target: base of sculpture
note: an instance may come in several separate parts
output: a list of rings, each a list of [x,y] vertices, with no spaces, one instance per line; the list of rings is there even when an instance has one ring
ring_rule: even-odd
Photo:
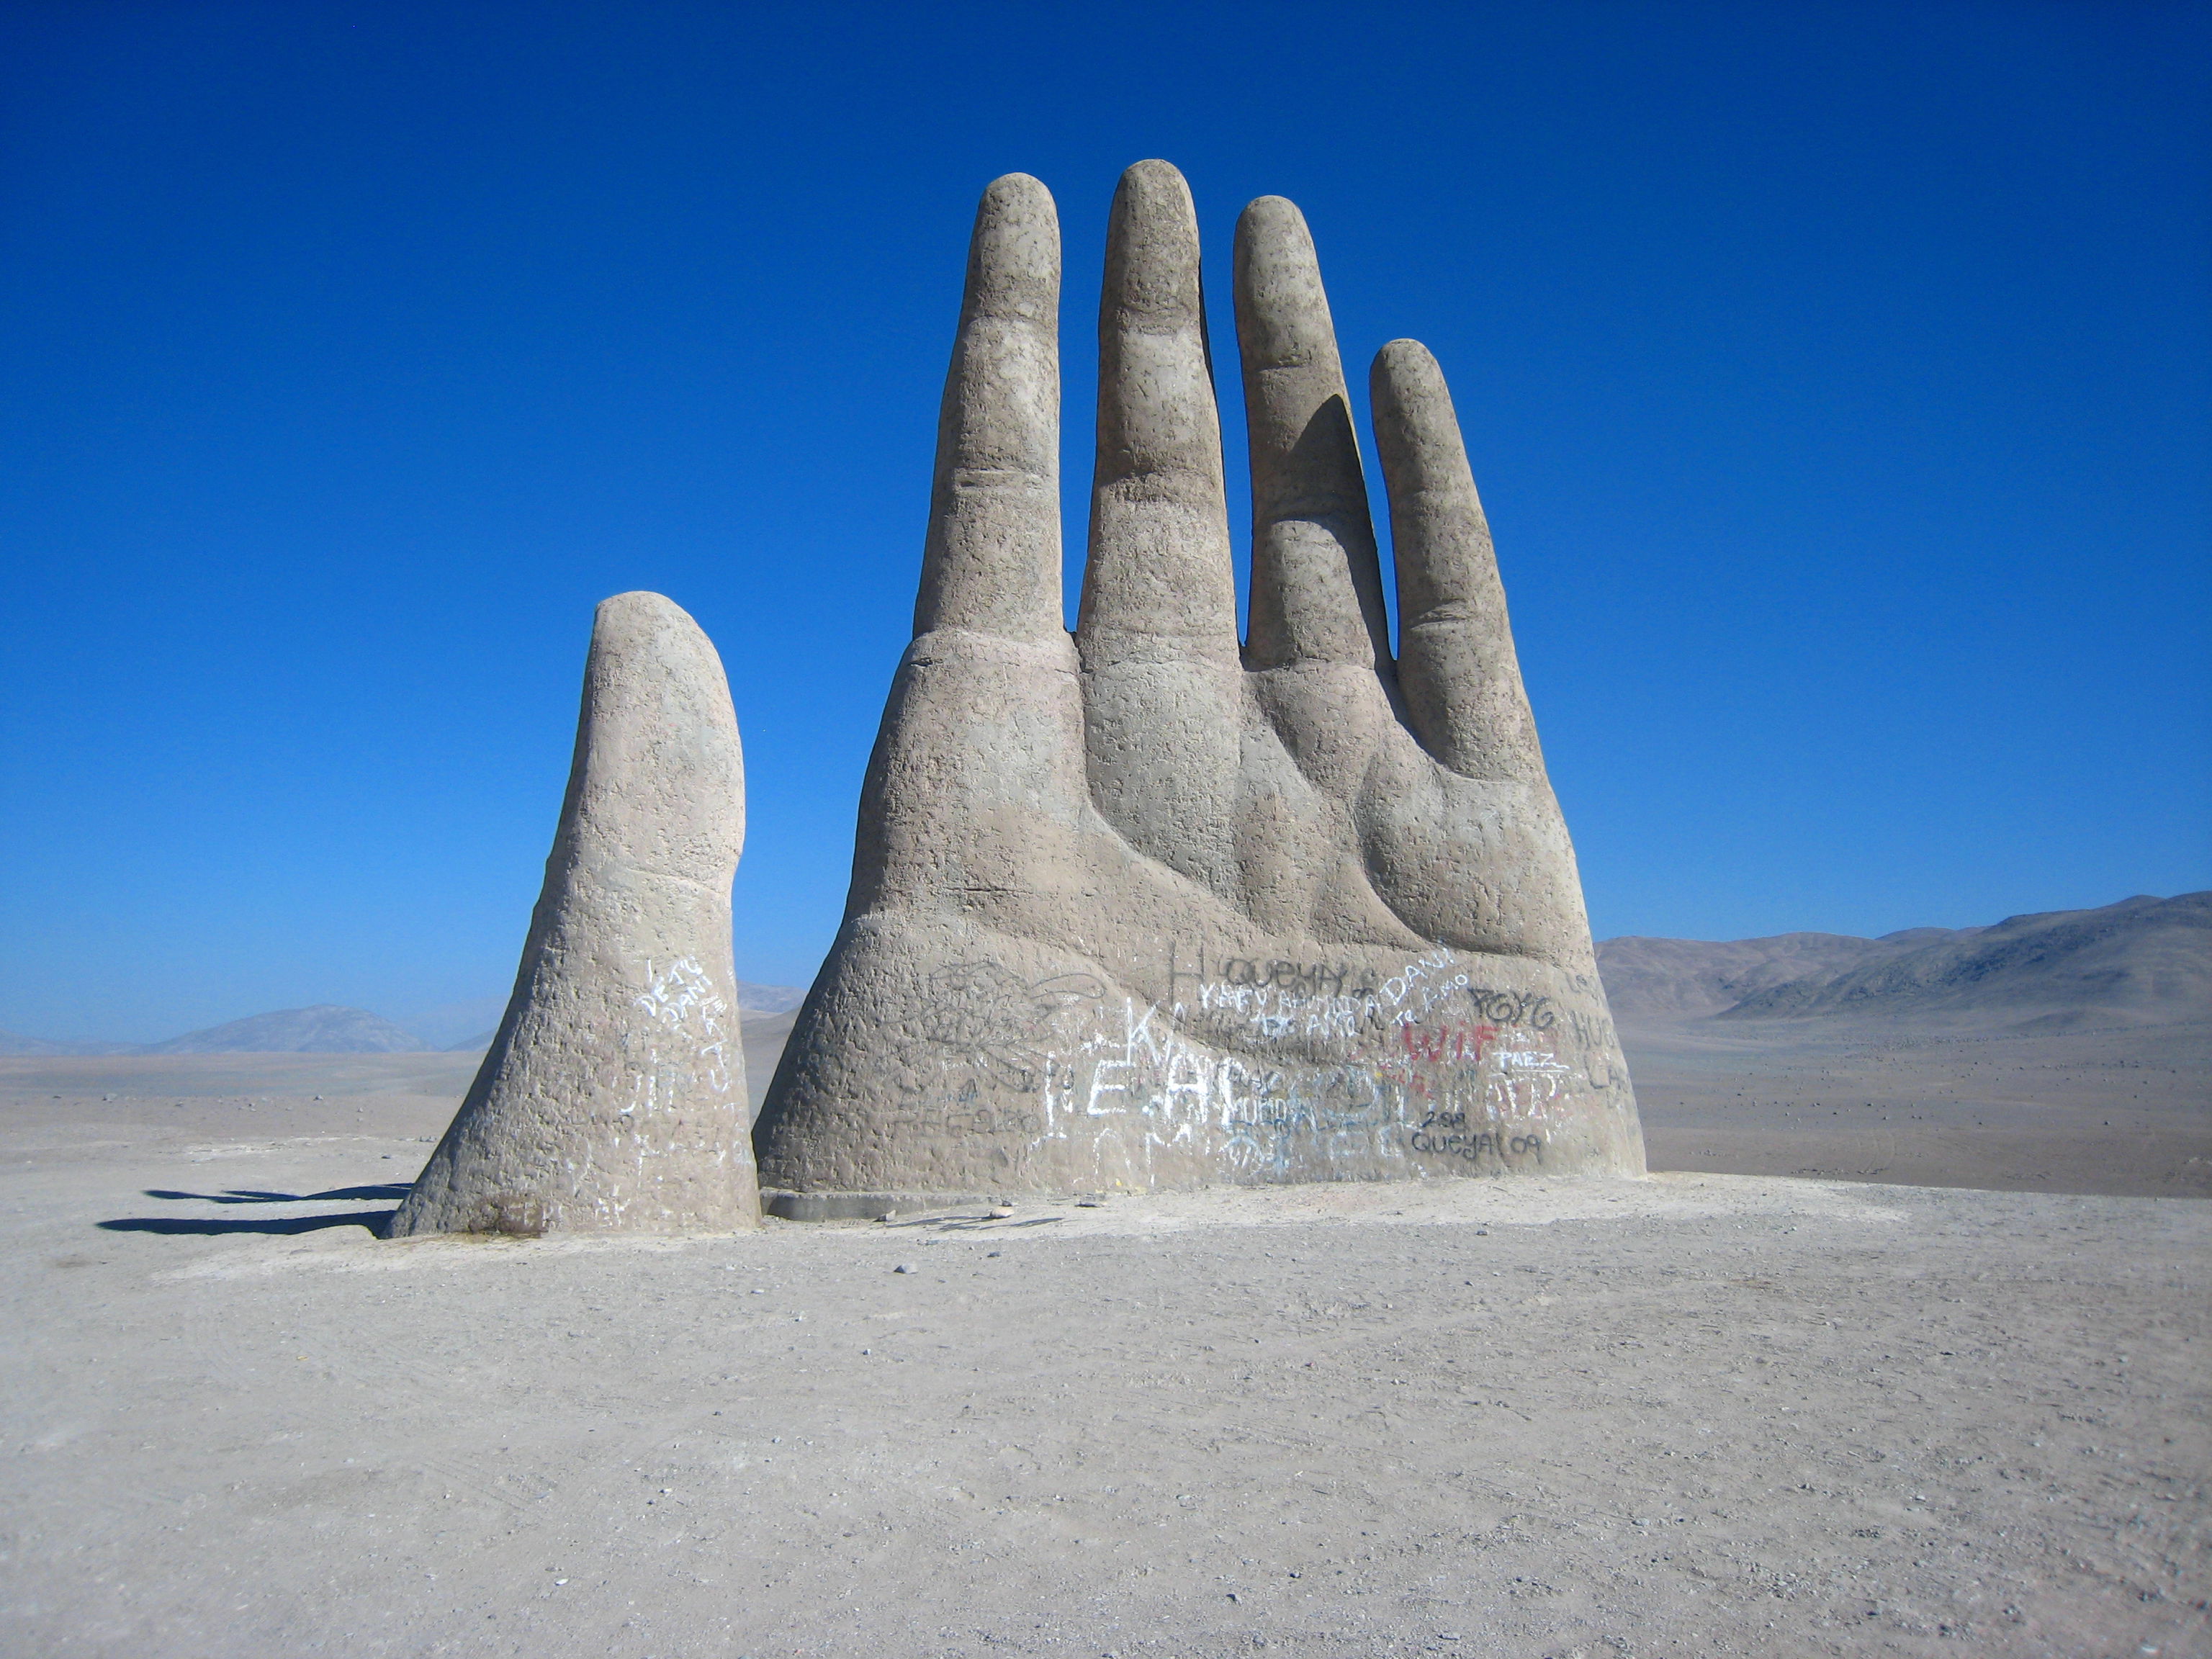
[[[763,1188],[761,1194],[762,1213],[779,1219],[800,1222],[873,1221],[1002,1204],[1005,1197],[967,1193],[801,1193]]]
[[[1541,963],[1434,948],[1409,957],[1318,945],[1303,960],[1250,956],[1201,937],[1160,939],[1152,963],[1125,963],[1119,973],[970,927],[920,939],[907,921],[862,917],[840,936],[844,974],[809,997],[779,1072],[776,1107],[756,1128],[763,1179],[787,1200],[837,1200],[839,1214],[883,1214],[890,1194],[998,1193],[1028,1196],[1509,1174],[1641,1176],[1644,1167],[1638,1117],[1601,993]]]

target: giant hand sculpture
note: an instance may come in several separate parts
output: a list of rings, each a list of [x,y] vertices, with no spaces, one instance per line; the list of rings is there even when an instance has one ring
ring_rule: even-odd
[[[763,1188],[785,1214],[852,1213],[903,1198],[1514,1171],[1642,1173],[1641,1128],[1594,958],[1571,845],[1549,784],[1521,680],[1489,537],[1442,374],[1424,347],[1398,340],[1377,356],[1370,390],[1394,532],[1402,647],[1393,660],[1366,491],[1328,307],[1303,216],[1279,198],[1253,202],[1239,222],[1234,265],[1254,492],[1250,638],[1241,645],[1194,208],[1180,173],[1153,161],[1125,173],[1113,204],[1101,313],[1097,442],[1087,566],[1074,637],[1063,626],[1058,474],[1058,222],[1048,191],[1023,174],[997,179],[980,205],[940,428],[914,640],[897,672],[865,786],[848,916],[796,1025],[756,1131]]]

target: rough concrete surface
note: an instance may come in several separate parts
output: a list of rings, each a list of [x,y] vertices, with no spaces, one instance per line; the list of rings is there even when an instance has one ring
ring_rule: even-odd
[[[660,595],[633,592],[602,602],[595,617],[569,787],[510,1003],[467,1098],[391,1224],[394,1233],[726,1231],[757,1221],[758,1194],[747,1128],[750,1118],[731,951],[730,889],[744,836],[743,765],[738,730],[719,656],[690,616]]]
[[[1020,174],[992,184],[979,210],[942,415],[913,641],[898,669],[865,787],[848,914],[765,1098],[757,1135],[764,1187],[866,1207],[902,1195],[1146,1190],[1228,1183],[1642,1170],[1636,1106],[1596,973],[1572,849],[1537,745],[1486,528],[1443,378],[1425,349],[1400,340],[1377,356],[1370,390],[1392,517],[1403,641],[1392,658],[1368,494],[1316,251],[1297,209],[1277,198],[1253,203],[1237,233],[1236,302],[1254,491],[1252,629],[1242,641],[1192,198],[1174,167],[1147,161],[1123,175],[1108,229],[1089,554],[1073,637],[1062,623],[1059,497],[1059,224],[1046,188]]]
[[[1687,1175],[1623,1180],[1352,1183],[970,1209],[908,1224],[782,1224],[714,1237],[374,1238],[467,1074],[451,1055],[176,1059],[0,1064],[1,1350],[0,1652],[144,1659],[304,1653],[654,1659],[788,1656],[1350,1656],[2185,1655],[2209,1651],[2206,1203]]]

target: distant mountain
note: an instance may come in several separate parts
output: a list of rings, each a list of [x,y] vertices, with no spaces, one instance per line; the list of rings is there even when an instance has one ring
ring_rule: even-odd
[[[1818,933],[1796,933],[1745,940],[1719,942],[1628,936],[1598,942],[1598,964],[1612,1011],[1616,1019],[1682,1019],[1715,1015],[1756,994],[1790,983],[1820,983],[1871,960],[1883,960],[1912,948],[1902,943]]]
[[[150,1044],[94,1040],[48,1040],[0,1032],[0,1055],[39,1056],[310,1052],[328,1053],[406,1053],[427,1051],[430,1047],[412,1032],[367,1011],[323,1004],[307,1008],[265,1013]]]
[[[2024,915],[1984,928],[1909,928],[1874,939],[1810,932],[1723,942],[1626,936],[1597,942],[1597,961],[1614,1016],[1624,1022],[1814,1018],[1947,1022],[1986,1020],[2044,1025],[2115,1019],[2155,1021],[2212,1019],[2212,890],[2165,899],[2141,896],[2100,908]],[[483,1052],[495,1030],[442,1046],[367,1011],[325,1005],[264,1014],[152,1044],[40,1039],[0,1031],[0,1055],[31,1056],[295,1052],[349,1053]],[[738,990],[755,1094],[763,1091],[805,990],[739,982]]]
[[[2140,896],[2100,908],[2023,915],[1986,927],[1944,936],[1816,978],[1808,977],[1759,989],[1718,1015],[1731,1020],[1810,1016],[1942,1019],[1995,1016],[2057,1024],[2093,1018],[2165,1020],[2212,1018],[2212,890],[2164,899]]]
[[[798,988],[763,986],[738,981],[737,988],[740,1007],[741,1028],[749,1051],[757,1045],[758,1030],[774,1030],[778,1053],[782,1035],[788,1032],[792,1016],[805,999],[805,990]],[[446,1052],[484,1052],[496,1036],[495,1025],[466,1039],[443,1046]],[[765,1079],[755,1080],[756,1093],[764,1084]]]
[[[779,1014],[795,1011],[804,1001],[807,991],[803,988],[757,985],[739,981],[736,986],[742,1012],[747,1015]]]
[[[262,1014],[136,1048],[133,1052],[153,1054],[250,1053],[406,1053],[427,1051],[430,1046],[411,1032],[368,1011],[328,1005]]]
[[[495,1026],[507,1005],[508,996],[505,993],[430,1006],[404,1009],[393,1017],[396,1023],[419,1037],[431,1048],[449,1051],[466,1048],[472,1040],[471,1035]]]
[[[136,1044],[96,1040],[47,1040],[0,1031],[0,1056],[98,1055],[137,1053]]]
[[[1988,927],[1905,929],[1875,939],[1820,933],[1795,933],[1726,943],[1624,936],[1597,944],[1600,969],[1615,1018],[1625,1021],[1742,1020],[1791,1017],[2063,1023],[2114,1018],[2161,1021],[2212,1018],[2212,894],[2194,893],[2171,899],[2137,897],[2100,908],[2017,916]]]

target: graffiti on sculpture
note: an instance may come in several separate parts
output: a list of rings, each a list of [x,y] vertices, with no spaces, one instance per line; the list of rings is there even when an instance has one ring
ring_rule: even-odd
[[[1178,945],[1169,951],[1166,1001],[1111,995],[1097,975],[1075,971],[1033,980],[992,961],[968,961],[939,969],[928,980],[921,1033],[941,1055],[944,1085],[908,1098],[899,1121],[960,1137],[991,1137],[1014,1165],[1049,1150],[1084,1152],[1101,1180],[1143,1181],[1158,1155],[1204,1158],[1240,1179],[1305,1179],[1347,1158],[1418,1172],[1542,1165],[1553,1113],[1581,1087],[1606,1088],[1606,1079],[1574,1062],[1575,1033],[1544,995],[1474,984],[1456,953],[1443,946],[1381,974],[1334,963],[1208,957]]]
[[[684,956],[657,972],[648,963],[648,988],[632,1000],[643,1014],[641,1063],[635,1073],[631,1099],[619,1109],[620,1116],[629,1119],[674,1106],[695,1082],[717,1096],[727,1095],[731,1086],[730,1034],[726,1021],[731,1005],[696,957]]]
[[[1104,988],[1093,975],[1073,972],[1032,983],[995,963],[973,962],[947,965],[931,975],[921,1020],[924,1036],[951,1054],[968,1059],[1006,1086],[1024,1090],[1034,1088],[1048,1059],[1043,1049],[1054,1019],[1067,1010],[1099,1003]]]

